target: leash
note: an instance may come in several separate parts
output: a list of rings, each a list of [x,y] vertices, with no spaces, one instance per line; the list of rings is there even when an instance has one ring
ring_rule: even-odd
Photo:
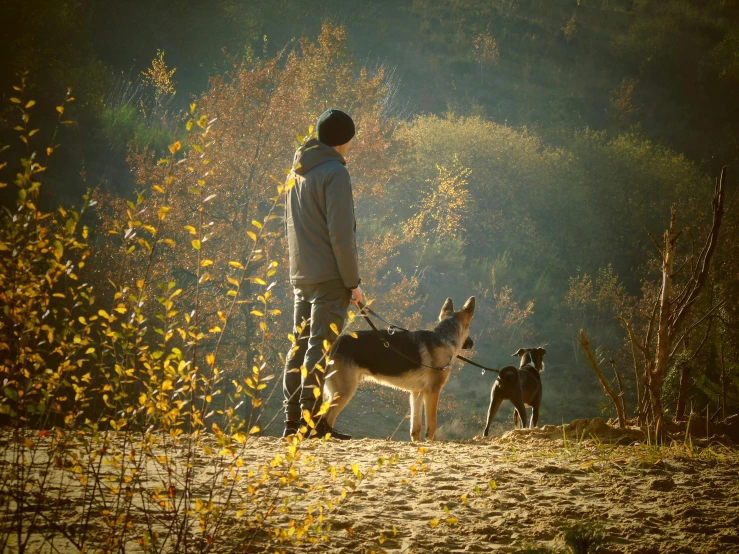
[[[484,375],[486,371],[497,373],[501,371],[498,369],[490,368],[479,364],[471,360],[460,355],[457,355],[457,358],[465,362],[466,363],[476,367],[482,369],[481,375]]]
[[[388,341],[381,338],[379,329],[375,325],[370,318],[368,314],[370,314],[388,325],[387,331],[391,335],[398,331],[405,332],[409,332],[408,330],[389,322],[373,310],[362,303],[358,301],[357,305],[360,309],[360,313],[371,328],[375,331],[385,347],[390,349],[404,358],[415,363],[419,362],[407,356],[403,353],[392,347]],[[498,373],[500,370],[484,366],[457,354],[457,358],[469,364],[482,369],[482,376],[487,371]],[[421,363],[422,366],[438,370],[445,370],[453,363],[453,357],[445,367],[438,367],[428,366]]]
[[[448,368],[453,363],[454,359],[453,356],[445,366],[441,367],[431,366],[424,364],[418,360],[414,359],[395,348],[386,340],[381,336],[380,331],[374,324],[365,311],[371,313],[389,325],[388,333],[391,335],[397,330],[404,332],[407,332],[407,330],[392,324],[388,322],[362,303],[358,301],[357,305],[360,309],[360,313],[365,320],[375,332],[380,340],[382,341],[384,347],[390,349],[398,355],[411,362],[420,366],[436,370],[442,371]]]

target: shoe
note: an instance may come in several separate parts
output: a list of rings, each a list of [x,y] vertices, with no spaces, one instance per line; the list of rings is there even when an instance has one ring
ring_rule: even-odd
[[[294,435],[298,432],[299,428],[299,423],[294,421],[285,421],[285,428],[282,435],[282,438],[286,438]]]
[[[330,437],[339,440],[350,440],[353,438],[347,434],[341,433],[332,428],[323,418],[316,424],[316,427],[312,430],[310,434],[310,438],[324,438],[325,436],[330,434]]]

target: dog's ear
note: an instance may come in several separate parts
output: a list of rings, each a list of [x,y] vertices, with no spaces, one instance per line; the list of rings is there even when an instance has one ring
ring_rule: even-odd
[[[462,311],[467,312],[471,317],[474,313],[475,307],[475,297],[471,296],[464,305],[462,309]]]
[[[519,357],[523,355],[526,351],[526,349],[522,348],[512,355],[512,357]]]
[[[447,298],[442,308],[439,317],[439,321],[451,315],[454,311],[453,302],[451,298]]]
[[[536,349],[539,352],[543,355],[547,354],[546,348],[540,347]]]

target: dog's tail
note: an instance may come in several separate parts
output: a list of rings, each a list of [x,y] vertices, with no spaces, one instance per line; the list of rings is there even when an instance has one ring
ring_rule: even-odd
[[[503,386],[514,386],[518,383],[519,379],[518,372],[518,368],[511,366],[506,366],[500,370],[499,376],[498,378]]]

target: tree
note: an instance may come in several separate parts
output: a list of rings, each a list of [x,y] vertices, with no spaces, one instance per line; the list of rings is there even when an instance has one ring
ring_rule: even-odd
[[[660,246],[662,282],[657,299],[653,303],[651,311],[646,323],[646,331],[642,339],[638,340],[629,320],[623,320],[629,334],[634,350],[641,350],[651,410],[651,422],[663,431],[664,412],[662,399],[664,379],[677,352],[687,343],[686,339],[713,315],[726,301],[720,299],[703,314],[696,314],[695,309],[708,278],[712,260],[718,241],[724,210],[724,199],[726,172],[725,167],[716,183],[712,206],[713,214],[711,228],[703,246],[697,256],[688,255],[679,268],[675,269],[677,241],[681,233],[676,229],[676,211],[673,206],[669,229],[664,234],[664,244]],[[680,271],[687,267],[690,271],[682,281],[676,281]],[[698,350],[705,344],[705,339],[698,344]]]

